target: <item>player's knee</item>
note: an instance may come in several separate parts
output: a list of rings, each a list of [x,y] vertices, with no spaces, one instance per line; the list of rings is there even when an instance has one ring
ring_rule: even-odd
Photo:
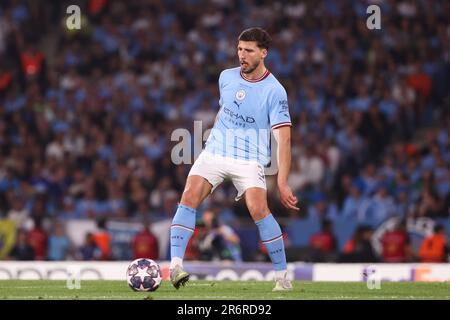
[[[195,192],[192,188],[188,188],[184,190],[180,203],[183,205],[193,208],[197,208],[199,206],[201,199],[201,195],[199,192]]]
[[[255,203],[248,204],[248,209],[254,221],[257,221],[262,219],[266,217],[269,213],[270,212],[268,207],[267,206],[267,205],[255,202]]]

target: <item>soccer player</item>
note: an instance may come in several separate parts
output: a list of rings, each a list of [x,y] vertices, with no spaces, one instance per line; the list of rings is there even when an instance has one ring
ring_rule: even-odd
[[[231,179],[238,192],[236,200],[244,197],[248,209],[258,228],[262,243],[266,246],[275,270],[275,284],[274,291],[291,290],[292,286],[287,277],[286,257],[281,229],[268,207],[264,168],[270,161],[270,131],[271,129],[278,144],[278,174],[277,181],[281,201],[286,208],[296,210],[297,199],[293,194],[287,182],[291,161],[290,133],[291,121],[289,113],[286,91],[266,67],[264,63],[271,41],[269,34],[261,28],[251,28],[244,31],[239,35],[237,49],[240,67],[223,70],[219,77],[220,109],[210,135],[203,150],[189,172],[185,188],[171,226],[170,242],[171,250],[170,279],[176,290],[189,280],[189,273],[183,270],[183,259],[187,244],[195,228],[197,208],[208,195],[225,179]]]

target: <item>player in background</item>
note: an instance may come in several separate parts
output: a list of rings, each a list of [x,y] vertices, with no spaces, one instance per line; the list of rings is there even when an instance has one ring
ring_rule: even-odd
[[[287,265],[282,233],[279,225],[268,207],[264,168],[270,161],[270,132],[272,131],[278,144],[278,173],[277,182],[281,201],[286,208],[296,210],[297,199],[293,194],[287,182],[291,163],[291,121],[289,113],[286,91],[266,67],[264,63],[271,41],[269,34],[261,28],[250,28],[242,32],[238,38],[237,50],[240,66],[222,71],[219,77],[220,109],[210,135],[203,150],[191,168],[181,200],[172,222],[170,239],[171,251],[170,278],[176,289],[189,280],[189,273],[183,270],[183,259],[188,242],[195,229],[197,208],[208,195],[226,178],[230,178],[238,192],[236,200],[244,197],[248,209],[258,228],[261,240],[266,247],[275,270],[275,284],[274,291],[291,290],[293,285],[287,278]]]

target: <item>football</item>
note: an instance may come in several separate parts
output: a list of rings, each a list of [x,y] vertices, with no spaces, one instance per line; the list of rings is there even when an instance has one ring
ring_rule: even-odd
[[[144,258],[140,258],[135,260],[130,263],[127,269],[127,282],[130,288],[135,291],[144,292],[154,291],[158,289],[161,283],[162,279],[162,275],[160,267],[155,261],[150,259]]]

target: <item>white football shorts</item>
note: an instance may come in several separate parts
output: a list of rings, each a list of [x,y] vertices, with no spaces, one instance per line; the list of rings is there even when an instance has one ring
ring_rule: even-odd
[[[256,161],[247,161],[216,155],[203,150],[191,168],[188,176],[197,175],[206,179],[212,186],[211,194],[226,178],[231,179],[237,191],[237,196],[234,200],[238,201],[243,195],[248,188],[255,187],[266,189],[266,183],[264,171],[264,167]]]

